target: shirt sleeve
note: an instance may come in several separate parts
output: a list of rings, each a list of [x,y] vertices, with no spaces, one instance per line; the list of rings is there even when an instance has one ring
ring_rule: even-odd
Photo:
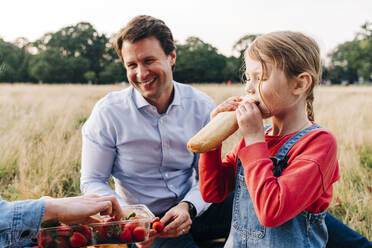
[[[201,192],[199,184],[199,167],[200,155],[196,153],[194,153],[195,158],[194,161],[193,166],[195,169],[196,177],[196,181],[193,186],[186,195],[182,201],[186,201],[190,202],[195,206],[197,214],[196,216],[200,216],[202,214],[208,209],[211,204],[204,201]],[[203,117],[204,115],[204,119],[203,126],[204,126],[209,122],[210,118],[210,114],[214,107],[213,99],[209,99],[208,103],[204,105],[206,107]]]
[[[195,178],[196,180],[191,188],[182,201],[186,201],[191,202],[195,207],[197,215],[195,216],[199,216],[206,211],[211,204],[205,202],[202,197],[201,194],[198,181],[199,179],[199,174],[197,170],[196,172],[196,176]],[[194,168],[198,169],[198,165],[200,155],[199,154],[195,154]]]
[[[23,242],[29,240],[37,234],[40,228],[43,216],[44,216],[45,204],[44,200],[30,200],[10,202],[5,201],[0,198],[0,247],[6,247],[14,245],[23,241]]]
[[[272,227],[280,225],[291,219],[303,211],[317,200],[338,178],[337,146],[335,138],[330,133],[321,131],[304,137],[291,149],[287,166],[280,177],[275,177],[272,172],[273,164],[269,157],[269,151],[266,142],[256,143],[245,147],[240,150],[238,155],[241,160],[243,165],[246,184],[251,197],[258,218],[263,226]]]
[[[221,159],[221,153],[222,145],[206,153],[201,154],[199,165],[200,182],[199,183],[202,196],[205,201],[214,203],[221,202],[232,192],[234,191],[235,187],[236,162],[237,160],[236,153],[238,149],[241,145],[241,142],[230,152],[226,154],[224,160]]]
[[[107,184],[110,178],[116,154],[116,135],[115,130],[111,123],[109,118],[105,116],[105,114],[102,109],[96,106],[93,110],[91,115],[82,128],[82,152],[80,188],[83,194],[88,194],[92,193],[100,195],[115,195],[122,207],[127,205],[123,199]]]

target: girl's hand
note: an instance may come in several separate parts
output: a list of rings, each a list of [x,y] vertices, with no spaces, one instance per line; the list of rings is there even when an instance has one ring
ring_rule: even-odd
[[[243,136],[245,141],[245,145],[247,146],[254,143],[261,142],[265,141],[264,135],[264,131],[263,120],[262,115],[256,103],[252,100],[248,100],[240,104],[236,110],[236,114],[239,128]]]
[[[242,100],[242,98],[238,97],[230,97],[222,103],[217,106],[211,113],[210,118],[213,119],[218,113],[222,112],[235,111],[239,105]]]

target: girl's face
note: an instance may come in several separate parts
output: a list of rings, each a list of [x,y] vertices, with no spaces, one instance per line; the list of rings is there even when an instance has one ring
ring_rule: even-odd
[[[248,96],[257,102],[264,119],[274,116],[280,116],[289,112],[295,101],[294,95],[291,92],[290,86],[293,85],[291,81],[292,79],[288,79],[283,71],[275,67],[270,63],[266,61],[266,73],[262,73],[263,69],[261,64],[258,60],[254,60],[247,56],[245,60],[246,68],[245,75],[246,79],[245,86],[245,90]]]

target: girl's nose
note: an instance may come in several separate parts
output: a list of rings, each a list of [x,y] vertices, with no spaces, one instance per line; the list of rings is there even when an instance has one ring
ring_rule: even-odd
[[[255,94],[255,90],[252,84],[253,83],[246,83],[245,88],[245,90],[248,95],[252,95]]]

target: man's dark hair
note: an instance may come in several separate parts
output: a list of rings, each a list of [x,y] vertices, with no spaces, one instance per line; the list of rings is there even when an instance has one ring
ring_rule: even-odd
[[[172,34],[170,30],[166,24],[162,20],[146,15],[140,15],[133,18],[118,34],[114,42],[114,47],[116,52],[124,64],[123,57],[121,52],[122,46],[124,41],[128,41],[132,43],[139,41],[152,36],[156,38],[159,42],[165,54],[168,55],[174,50],[175,50],[175,46]]]

